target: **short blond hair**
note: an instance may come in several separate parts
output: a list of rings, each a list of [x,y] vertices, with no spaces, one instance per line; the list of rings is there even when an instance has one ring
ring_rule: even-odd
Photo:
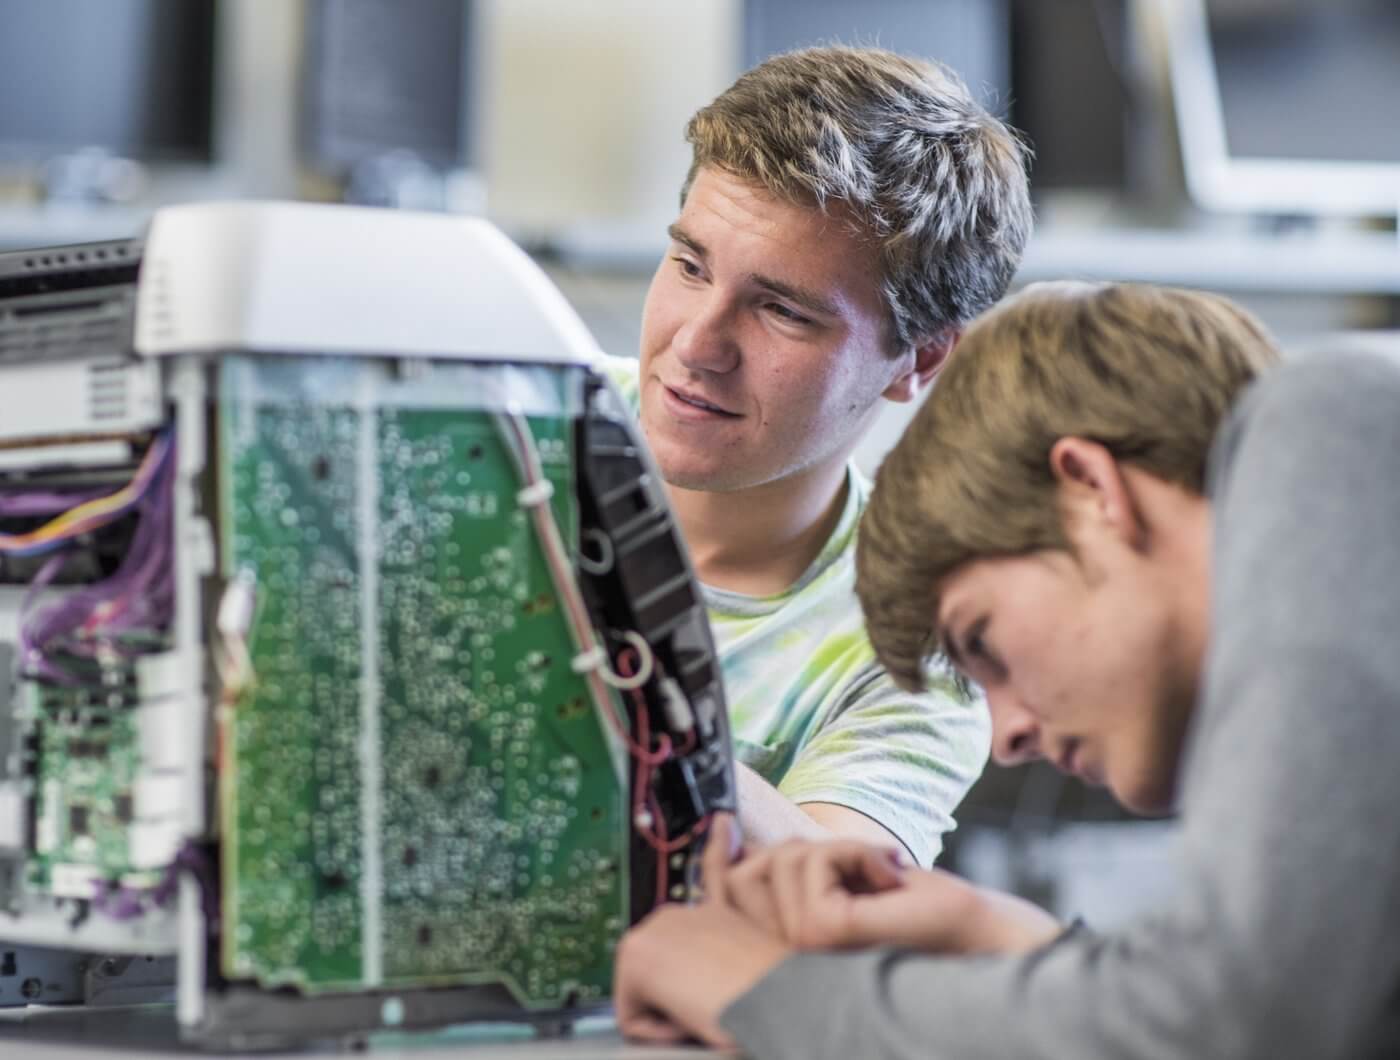
[[[881,467],[858,535],[857,590],[875,651],[896,681],[908,689],[922,688],[924,668],[937,649],[938,582],[946,575],[971,560],[1067,547],[1049,456],[1055,442],[1073,435],[1103,444],[1115,458],[1198,493],[1203,492],[1207,458],[1216,432],[1243,389],[1279,357],[1279,350],[1259,320],[1222,297],[1185,290],[1120,284],[1044,283],[1033,285],[988,313],[964,335],[926,403]]]
[[[1027,150],[1015,134],[974,101],[963,82],[944,66],[878,49],[831,46],[779,54],[749,71],[690,120],[685,133],[694,157],[682,191],[682,203],[700,167],[713,166],[750,181],[781,200],[815,207],[843,206],[861,233],[879,248],[883,295],[898,352],[969,322],[1004,294],[1019,263],[1033,223],[1026,172]]]

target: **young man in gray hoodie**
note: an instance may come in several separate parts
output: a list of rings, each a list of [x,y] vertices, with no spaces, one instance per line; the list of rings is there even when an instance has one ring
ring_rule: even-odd
[[[615,993],[622,1030],[639,1039],[693,1036],[767,1057],[1172,1057],[1349,1058],[1400,1055],[1400,844],[1393,833],[1400,777],[1400,363],[1370,355],[1307,358],[1266,371],[1275,348],[1246,314],[1213,296],[1148,287],[1042,284],[995,309],[968,331],[934,393],[880,473],[861,533],[858,586],[873,643],[894,679],[913,688],[936,647],[988,694],[995,756],[1008,764],[1039,756],[1110,790],[1129,809],[1182,814],[1174,897],[1126,928],[1105,936],[943,874],[900,867],[882,850],[850,840],[789,844],[729,863],[719,843],[708,860],[706,903],[658,912],[622,940]]]

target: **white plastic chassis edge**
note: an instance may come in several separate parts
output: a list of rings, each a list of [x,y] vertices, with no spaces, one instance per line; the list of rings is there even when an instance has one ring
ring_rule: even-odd
[[[239,350],[269,353],[358,355],[576,363],[598,357],[598,348],[575,311],[534,262],[493,225],[481,219],[334,205],[272,202],[237,202],[172,206],[156,212],[147,235],[138,285],[135,339],[136,352],[149,356]]]

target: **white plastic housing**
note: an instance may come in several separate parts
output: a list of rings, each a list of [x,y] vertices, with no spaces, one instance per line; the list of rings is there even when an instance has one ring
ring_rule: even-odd
[[[135,349],[149,356],[241,350],[266,353],[359,355],[570,363],[597,356],[597,347],[578,315],[540,269],[502,233],[485,220],[335,205],[269,202],[238,202],[173,206],[155,213],[145,245],[137,296]]]

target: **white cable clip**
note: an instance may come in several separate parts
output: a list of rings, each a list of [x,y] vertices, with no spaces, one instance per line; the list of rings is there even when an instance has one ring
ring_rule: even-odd
[[[635,631],[628,631],[621,634],[639,655],[639,669],[635,674],[625,677],[618,674],[609,667],[603,668],[600,675],[606,684],[623,691],[631,691],[642,687],[651,679],[655,666],[654,656],[648,642]]]
[[[692,730],[695,720],[692,708],[679,685],[672,677],[662,677],[660,683],[663,705],[670,726],[677,732],[687,733]]]
[[[552,482],[546,479],[541,479],[519,490],[517,494],[517,501],[522,507],[533,508],[547,503],[553,495],[554,489]]]
[[[251,627],[255,604],[256,575],[247,567],[241,569],[227,584],[219,602],[215,625],[219,632],[227,636],[245,636]]]
[[[574,657],[571,661],[571,669],[576,673],[582,674],[597,670],[605,666],[607,659],[607,655],[604,649],[596,644],[593,648]]]

